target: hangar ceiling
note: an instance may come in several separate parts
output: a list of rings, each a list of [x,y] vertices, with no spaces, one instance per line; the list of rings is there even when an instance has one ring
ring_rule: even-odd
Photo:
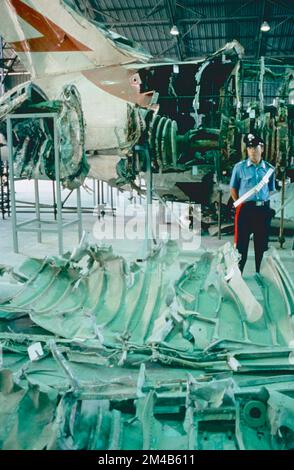
[[[257,59],[262,56],[280,63],[292,64],[294,60],[294,6],[284,0],[136,0],[62,0],[81,12],[86,18],[102,23],[107,27],[121,35],[138,42],[154,56],[155,60],[161,61],[164,57],[176,60],[190,60],[205,56],[224,46],[227,42],[237,39],[245,49],[245,57],[249,59]],[[21,64],[10,47],[4,43],[3,59],[0,53],[0,73],[6,80],[6,88],[10,88],[28,79]],[[267,32],[261,32],[260,27],[263,21],[267,21],[271,29]],[[170,29],[175,23],[180,33],[177,37],[170,34]],[[1,74],[1,64],[4,70]]]
[[[294,58],[294,5],[284,0],[144,0],[66,0],[69,4],[74,4],[85,16],[104,23],[113,30],[140,43],[157,58],[169,57],[182,60],[198,58],[208,54],[222,47],[226,42],[236,39],[244,46],[246,58],[258,58],[263,56],[288,60]],[[267,21],[272,29],[266,33],[260,32],[260,26],[263,21]],[[180,33],[176,38],[169,33],[173,24],[177,25]]]

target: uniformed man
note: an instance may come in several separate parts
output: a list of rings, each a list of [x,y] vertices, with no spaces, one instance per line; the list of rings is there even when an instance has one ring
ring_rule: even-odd
[[[272,213],[269,200],[270,194],[275,189],[274,172],[270,177],[268,183],[263,186],[258,192],[253,192],[249,198],[248,198],[236,208],[235,221],[235,245],[241,255],[239,266],[242,273],[246,262],[250,236],[252,232],[254,236],[255,266],[257,274],[259,273],[264,251],[268,250],[268,240],[271,216]],[[253,133],[245,134],[244,140],[247,150],[248,158],[236,164],[234,167],[230,183],[231,195],[234,201],[236,200],[258,185],[265,176],[270,168],[275,168],[261,158],[264,150],[264,142],[259,136]]]

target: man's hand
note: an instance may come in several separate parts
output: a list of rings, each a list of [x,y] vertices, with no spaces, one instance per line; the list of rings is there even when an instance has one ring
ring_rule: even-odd
[[[238,197],[238,192],[235,188],[231,188],[230,191],[231,196],[234,202],[235,201],[237,200],[239,196]]]

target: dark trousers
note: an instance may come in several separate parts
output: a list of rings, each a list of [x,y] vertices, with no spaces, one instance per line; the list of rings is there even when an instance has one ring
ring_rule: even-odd
[[[261,206],[256,206],[249,202],[243,204],[237,208],[235,220],[235,239],[236,247],[241,255],[241,259],[239,263],[239,267],[242,273],[246,263],[250,236],[253,232],[254,238],[255,264],[257,274],[259,273],[264,251],[268,250],[268,241],[271,217],[271,210],[269,205]]]

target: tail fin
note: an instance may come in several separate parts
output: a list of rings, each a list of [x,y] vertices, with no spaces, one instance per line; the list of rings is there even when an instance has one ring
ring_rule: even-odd
[[[4,0],[1,4],[0,35],[12,46],[31,75],[39,78],[47,75],[62,74],[90,69],[99,66],[107,66],[141,60],[145,62],[149,59],[148,55],[143,53],[138,49],[130,47],[123,47],[123,42],[119,45],[113,39],[108,31],[88,21],[59,0]]]

